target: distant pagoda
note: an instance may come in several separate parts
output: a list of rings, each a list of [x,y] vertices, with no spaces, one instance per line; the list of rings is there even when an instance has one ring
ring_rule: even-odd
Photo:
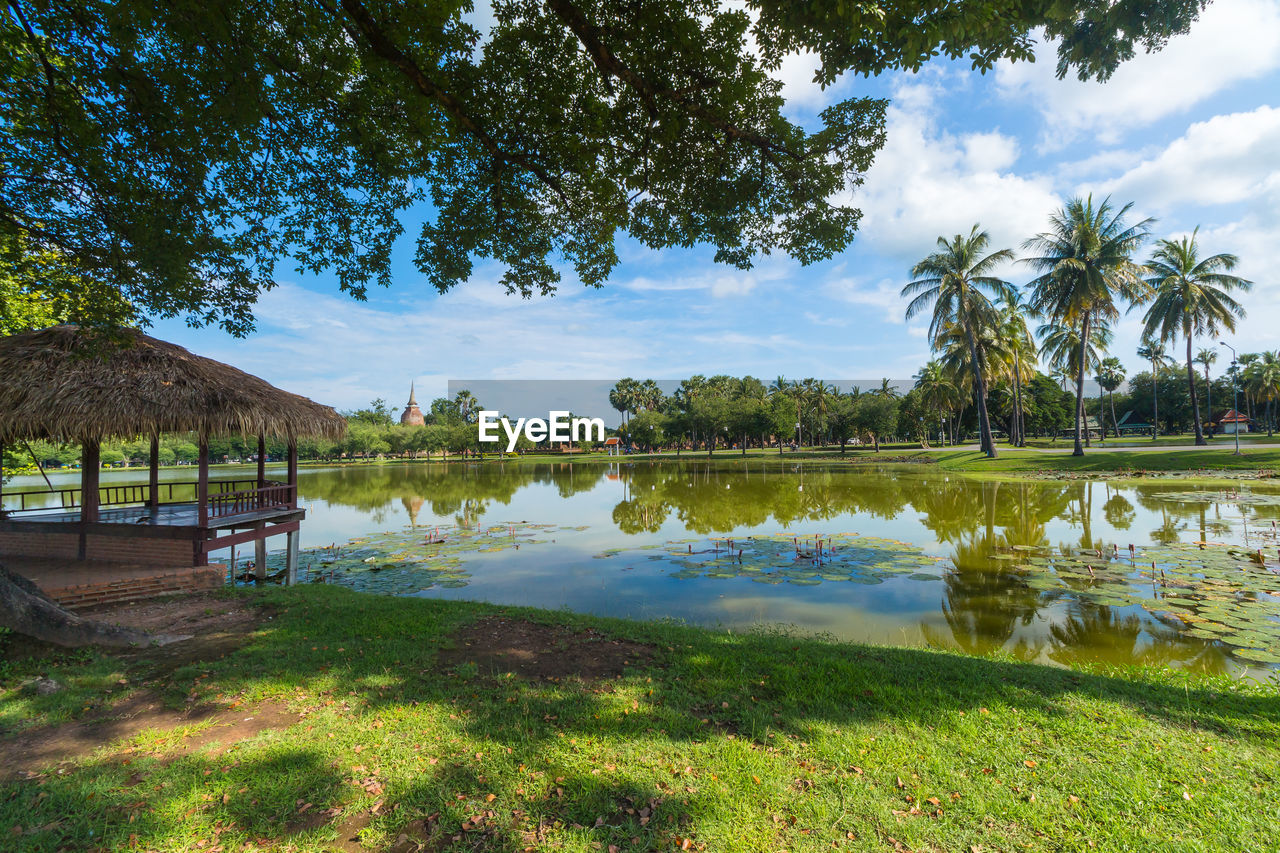
[[[413,383],[411,383],[411,393],[407,404],[400,418],[401,425],[416,426],[424,425],[425,419],[416,401],[415,392]]]

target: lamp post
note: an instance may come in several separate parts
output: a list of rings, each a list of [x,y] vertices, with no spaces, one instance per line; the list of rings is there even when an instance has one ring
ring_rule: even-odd
[[[1220,341],[1220,345],[1229,349],[1232,353],[1233,403],[1233,412],[1236,419],[1233,425],[1233,433],[1235,441],[1235,446],[1234,455],[1241,455],[1239,443],[1239,422],[1238,399],[1238,382],[1239,378],[1237,366],[1238,362],[1235,349],[1224,341]]]

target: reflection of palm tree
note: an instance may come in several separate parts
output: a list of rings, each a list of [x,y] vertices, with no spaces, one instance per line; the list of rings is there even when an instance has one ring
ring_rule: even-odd
[[[1117,529],[1124,530],[1128,529],[1136,516],[1136,511],[1131,502],[1127,500],[1124,496],[1117,492],[1111,495],[1103,505],[1104,516],[1109,524]]]
[[[1176,627],[1158,622],[1144,624],[1136,614],[1122,612],[1116,608],[1083,600],[1075,600],[1069,605],[1066,620],[1050,625],[1051,658],[1059,663],[1071,666],[1100,660],[1120,665],[1168,666],[1173,663],[1192,664],[1199,670],[1219,673],[1225,671],[1225,656],[1212,642],[1183,637]]]
[[[665,503],[639,499],[620,501],[612,510],[612,519],[621,532],[629,534],[644,532],[655,532],[661,528],[669,513],[669,507]]]
[[[1014,543],[1004,536],[995,539],[985,534],[970,537],[955,547],[952,558],[954,568],[944,575],[946,594],[941,606],[951,636],[945,640],[929,624],[920,626],[927,641],[937,647],[953,646],[967,653],[985,655],[1002,649],[1024,660],[1030,660],[1040,656],[1041,646],[1021,638],[1010,648],[1006,648],[1019,626],[1031,625],[1039,609],[1040,595],[1028,586],[1025,579],[1010,561],[991,559],[998,551],[1010,549]]]

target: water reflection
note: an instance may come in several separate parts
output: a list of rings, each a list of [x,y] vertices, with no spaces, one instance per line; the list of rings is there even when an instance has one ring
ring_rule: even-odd
[[[1215,673],[1233,667],[1229,646],[1207,636],[1191,636],[1188,622],[1157,607],[1114,601],[1115,582],[1084,571],[1057,573],[1051,589],[1020,554],[1037,553],[1104,555],[1127,553],[1130,545],[1208,542],[1275,545],[1280,489],[1258,485],[1242,491],[1189,490],[1172,482],[1126,487],[1104,482],[981,482],[930,469],[719,461],[682,462],[417,464],[303,470],[299,490],[311,513],[303,529],[304,545],[328,545],[383,531],[460,528],[481,533],[507,523],[551,526],[521,550],[496,547],[451,552],[450,564],[416,572],[412,558],[402,557],[375,576],[329,572],[327,579],[372,589],[555,607],[637,618],[673,617],[699,623],[739,626],[781,621],[855,640],[932,645],[982,654],[1000,651],[1028,660],[1190,666]],[[885,575],[872,585],[816,570],[817,578],[784,577],[769,585],[753,583],[749,572],[681,572],[651,550],[676,539],[757,536],[781,532],[799,536],[856,534],[906,543],[943,562],[939,579]],[[1241,602],[1253,595],[1264,611],[1278,591],[1265,586],[1236,596]],[[1170,594],[1151,581],[1145,600]],[[494,538],[477,535],[470,540],[494,546]],[[419,535],[396,540],[401,551]],[[1275,622],[1250,627],[1275,632]]]

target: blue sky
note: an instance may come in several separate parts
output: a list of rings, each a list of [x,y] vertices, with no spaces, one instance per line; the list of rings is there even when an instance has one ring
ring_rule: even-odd
[[[1000,247],[1014,247],[1046,226],[1047,215],[1071,195],[1089,192],[1135,203],[1135,215],[1157,217],[1156,236],[1179,236],[1199,225],[1202,250],[1239,254],[1242,274],[1256,282],[1245,303],[1250,313],[1233,339],[1240,351],[1280,348],[1280,291],[1273,280],[1280,268],[1280,4],[1273,0],[1215,0],[1189,34],[1122,67],[1107,84],[1055,80],[1051,44],[1035,64],[1003,65],[983,76],[960,64],[936,63],[918,73],[843,80],[824,92],[811,82],[813,61],[793,56],[780,71],[790,116],[805,123],[829,103],[854,94],[889,95],[888,142],[852,202],[865,213],[855,244],[837,258],[805,268],[782,257],[768,257],[747,273],[712,263],[710,249],[654,252],[625,239],[619,247],[622,260],[605,289],[588,291],[567,281],[555,297],[524,300],[503,293],[499,267],[478,265],[472,280],[444,296],[434,293],[411,263],[415,230],[411,224],[397,251],[394,285],[359,304],[342,295],[328,276],[297,276],[283,269],[277,287],[258,300],[258,332],[240,341],[214,329],[193,330],[176,321],[159,322],[154,333],[343,410],[381,396],[399,407],[416,380],[421,403],[444,393],[449,379],[679,378],[696,373],[798,378],[910,377],[929,356],[923,321],[906,323],[900,289],[912,264],[931,250],[938,235],[965,232],[979,221]],[[1119,324],[1113,351],[1135,373],[1139,319],[1135,313]],[[1019,284],[1030,276],[1016,265],[1005,274]]]

